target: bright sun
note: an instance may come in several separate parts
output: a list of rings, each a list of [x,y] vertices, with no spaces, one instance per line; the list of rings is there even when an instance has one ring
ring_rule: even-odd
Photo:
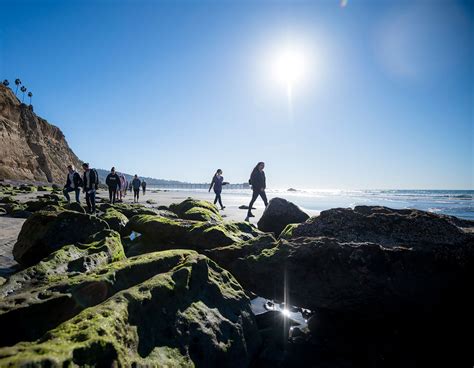
[[[305,54],[303,50],[295,47],[285,46],[276,52],[273,57],[272,70],[272,74],[275,80],[289,87],[291,87],[305,77],[307,65],[307,62]]]

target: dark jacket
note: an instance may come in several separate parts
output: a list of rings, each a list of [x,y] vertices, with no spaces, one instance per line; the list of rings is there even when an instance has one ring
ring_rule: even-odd
[[[140,179],[136,178],[134,178],[131,183],[133,188],[137,190],[138,189],[140,189],[141,183]]]
[[[86,172],[84,172],[83,177],[83,186],[84,190],[88,191],[92,189],[98,190],[96,189],[98,189],[99,180],[97,172],[95,169],[90,169],[89,172],[89,178],[90,178],[89,182],[87,182],[86,177]]]
[[[266,187],[266,181],[265,174],[264,172],[257,169],[252,172],[250,180],[250,184],[252,185],[252,189],[255,191],[260,191],[263,187],[263,191]]]
[[[82,187],[82,180],[80,176],[80,174],[75,171],[74,170],[73,177],[74,188],[77,188],[75,189]],[[71,187],[71,181],[69,177],[69,173],[68,172],[66,183],[64,187],[67,188]]]
[[[224,178],[222,176],[218,177],[215,175],[212,180],[209,190],[213,187],[214,187],[214,192],[217,193],[221,193],[222,189],[222,186],[225,185],[230,184],[227,182],[223,182]]]
[[[106,184],[110,189],[114,189],[114,190],[118,188],[120,191],[121,187],[120,178],[115,172],[115,174],[109,173],[107,177],[106,178]]]

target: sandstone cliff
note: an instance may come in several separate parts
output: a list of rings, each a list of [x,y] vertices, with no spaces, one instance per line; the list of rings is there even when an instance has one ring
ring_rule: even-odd
[[[79,167],[80,163],[78,158],[70,148],[63,134],[59,128],[49,123],[36,115],[31,107],[21,103],[10,89],[0,84],[0,179],[7,179],[56,182],[62,182],[65,176],[66,166],[69,162]]]

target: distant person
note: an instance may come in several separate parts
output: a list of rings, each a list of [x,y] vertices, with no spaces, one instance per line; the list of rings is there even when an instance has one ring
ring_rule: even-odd
[[[259,162],[255,167],[252,172],[248,183],[252,186],[253,195],[248,208],[247,221],[251,217],[255,217],[251,211],[254,203],[258,197],[260,195],[266,207],[268,203],[265,191],[266,187],[266,180],[264,170],[263,172],[265,166],[264,162]]]
[[[110,172],[106,178],[106,185],[108,186],[109,192],[109,199],[110,203],[114,204],[117,196],[117,190],[120,191],[121,187],[120,177],[119,176],[116,172],[114,167],[112,167]]]
[[[134,196],[134,202],[138,202],[139,198],[139,194],[141,185],[141,182],[137,175],[135,174],[131,184],[133,188]]]
[[[143,195],[145,195],[146,191],[146,186],[147,184],[145,180],[143,180],[141,184],[143,192]]]
[[[118,192],[118,201],[121,202],[122,202],[123,198],[126,194],[128,184],[124,175],[120,173],[119,175],[120,185],[120,189]]]
[[[64,185],[63,193],[68,203],[70,203],[70,198],[69,193],[73,191],[75,192],[75,199],[77,203],[80,203],[80,192],[82,184],[82,180],[80,175],[71,164],[67,166],[68,172],[65,187]]]
[[[86,201],[89,213],[95,214],[96,210],[95,203],[95,195],[98,188],[99,180],[98,174],[96,170],[90,168],[88,163],[84,163],[82,166],[84,171],[83,178],[83,190],[85,194]]]
[[[130,182],[128,188],[131,193],[132,191],[132,182]]]
[[[209,192],[214,186],[214,190],[215,196],[214,203],[215,205],[218,201],[222,211],[226,208],[223,206],[221,197],[222,187],[223,185],[227,185],[229,183],[223,181],[224,179],[222,175],[222,170],[218,169],[213,177],[209,188]]]

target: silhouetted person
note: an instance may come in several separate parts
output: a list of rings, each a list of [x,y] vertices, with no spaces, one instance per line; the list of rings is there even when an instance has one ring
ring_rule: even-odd
[[[249,183],[252,187],[253,192],[251,201],[250,202],[247,216],[247,220],[250,217],[255,217],[251,211],[254,203],[259,195],[260,195],[266,207],[268,203],[265,191],[266,187],[266,181],[265,174],[263,170],[265,166],[264,162],[259,162],[252,171]]]
[[[134,196],[134,202],[138,202],[139,198],[139,194],[141,185],[141,182],[137,175],[134,175],[134,179],[132,180],[131,184],[133,188]]]
[[[70,198],[69,193],[73,191],[75,192],[75,199],[78,204],[80,201],[80,192],[82,184],[82,180],[79,173],[77,172],[76,171],[73,165],[69,165],[67,166],[68,172],[66,182],[65,187],[64,185],[63,193],[68,203],[70,203]]]
[[[82,166],[84,171],[83,178],[83,190],[84,192],[89,213],[95,213],[96,209],[95,206],[95,198],[96,190],[98,189],[99,179],[97,171],[94,169],[89,168],[89,164],[85,162]]]
[[[115,167],[112,167],[111,171],[108,175],[106,179],[106,185],[108,186],[109,192],[109,199],[110,203],[114,204],[116,199],[117,194],[117,190],[119,190],[120,192],[121,187],[121,183],[119,175],[115,172]]]
[[[145,195],[146,191],[146,186],[147,184],[144,179],[141,184],[143,192],[143,195]]]
[[[228,183],[223,181],[224,179],[222,176],[222,170],[218,169],[213,177],[209,188],[209,192],[214,186],[214,190],[215,196],[214,203],[215,205],[218,201],[222,211],[223,209],[224,211],[225,206],[223,206],[221,197],[222,187],[223,185],[227,185]]]

